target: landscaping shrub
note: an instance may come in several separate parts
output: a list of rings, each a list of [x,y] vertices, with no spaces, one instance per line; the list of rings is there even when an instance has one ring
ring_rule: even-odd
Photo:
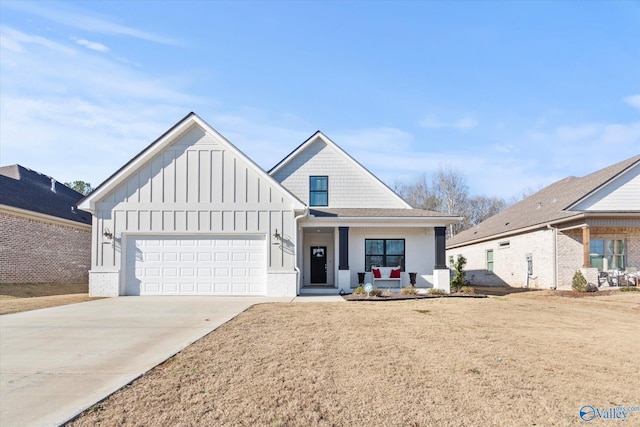
[[[573,277],[572,282],[572,288],[574,291],[581,292],[587,292],[589,287],[586,279],[583,274],[579,271],[576,271]]]
[[[636,292],[640,291],[640,288],[635,286],[623,286],[625,287],[621,287],[620,290],[622,292]]]
[[[464,270],[467,261],[466,258],[461,255],[459,255],[457,259],[453,264],[454,270],[454,275],[450,283],[451,289],[452,292],[456,292],[460,290],[466,283],[466,273]]]
[[[401,293],[405,295],[413,295],[417,294],[417,288],[414,286],[407,286],[403,288],[402,287]]]
[[[361,285],[354,289],[354,294],[357,295],[367,295],[367,293],[365,290],[363,285]],[[376,287],[375,286],[369,294],[369,296],[378,296],[378,297],[383,295],[383,291],[380,289]]]
[[[464,294],[471,295],[475,294],[475,291],[473,287],[469,286],[463,286],[460,288],[460,292]]]
[[[376,287],[375,286],[369,294],[370,296],[374,296],[378,297],[382,296],[383,292],[383,290]]]
[[[428,293],[432,295],[446,295],[446,292],[442,289],[432,288],[428,290]]]

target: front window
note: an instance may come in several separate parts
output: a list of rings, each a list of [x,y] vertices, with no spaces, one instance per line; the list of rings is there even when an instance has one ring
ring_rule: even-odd
[[[623,240],[597,239],[592,239],[590,242],[590,258],[591,266],[603,270],[625,270],[625,245]]]
[[[486,268],[489,273],[492,273],[494,269],[493,250],[487,250],[486,253]]]
[[[328,206],[328,176],[311,176],[309,188],[310,188],[309,201],[309,206]]]
[[[405,239],[365,239],[365,271],[371,271],[371,266],[392,267],[400,266],[401,270],[404,271],[405,267]]]

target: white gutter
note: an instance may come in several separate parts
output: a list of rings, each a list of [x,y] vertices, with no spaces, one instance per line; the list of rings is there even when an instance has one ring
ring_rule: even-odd
[[[541,223],[526,227],[516,229],[496,234],[493,234],[485,237],[467,241],[449,246],[447,246],[447,249],[455,249],[455,248],[467,246],[492,240],[520,234],[539,229],[543,229],[547,227],[551,224],[560,224],[585,218],[583,214],[576,215],[547,223]]]
[[[552,230],[553,234],[553,245],[552,249],[553,265],[553,280],[552,289],[557,289],[557,235],[558,229],[550,225],[552,224],[547,224],[547,229]]]
[[[301,272],[298,263],[298,221],[303,218],[307,216],[310,208],[306,207],[303,213],[295,217],[294,218],[294,239],[295,243],[294,250],[294,268],[297,273],[297,285],[296,294],[298,294],[300,289],[301,276]]]
[[[0,204],[0,211],[4,210],[8,212],[17,216],[28,218],[36,218],[40,220],[54,224],[69,226],[87,230],[91,230],[92,225],[67,219],[41,213],[33,211],[15,207],[7,205]]]

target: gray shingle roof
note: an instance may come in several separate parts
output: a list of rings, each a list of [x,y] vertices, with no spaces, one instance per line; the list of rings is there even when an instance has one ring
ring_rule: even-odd
[[[583,177],[568,177],[554,183],[473,227],[458,234],[447,241],[447,247],[457,246],[480,239],[486,239],[499,234],[511,232],[515,233],[519,230],[561,221],[580,216],[582,212],[565,210],[566,208],[611,180],[627,169],[640,162],[640,154],[631,158],[605,168]]]
[[[395,217],[399,218],[406,217],[431,217],[435,218],[440,217],[445,217],[449,218],[455,215],[451,215],[438,212],[419,209],[404,209],[382,208],[337,208],[333,209],[325,208],[315,208],[310,210],[310,215],[313,215],[317,217]]]
[[[82,194],[75,191],[58,182],[55,183],[55,192],[51,190],[51,182],[52,178],[19,165],[0,167],[0,204],[61,218],[85,224],[91,224],[91,215],[87,212],[77,209],[77,202],[83,198]]]

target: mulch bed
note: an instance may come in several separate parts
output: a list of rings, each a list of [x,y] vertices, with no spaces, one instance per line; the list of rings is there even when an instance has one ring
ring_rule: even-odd
[[[593,292],[579,292],[572,290],[557,290],[553,291],[553,296],[558,296],[572,298],[594,297],[599,296],[604,296],[616,294],[620,292],[617,288],[616,290],[600,290]]]
[[[370,296],[353,294],[343,295],[343,298],[347,301],[394,301],[411,300],[422,299],[445,298],[487,298],[487,295],[477,294],[453,294],[443,295],[421,294],[412,295],[408,294],[397,294],[393,294],[384,296]]]

